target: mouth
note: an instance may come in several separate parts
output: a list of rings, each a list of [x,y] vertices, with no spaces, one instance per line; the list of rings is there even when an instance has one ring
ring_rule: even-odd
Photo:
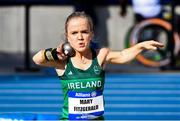
[[[85,45],[84,43],[79,43],[79,47],[81,48],[86,46]]]

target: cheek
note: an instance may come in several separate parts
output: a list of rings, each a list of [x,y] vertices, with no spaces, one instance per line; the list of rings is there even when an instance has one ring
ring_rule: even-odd
[[[74,39],[75,41],[75,36],[68,35],[67,38],[68,41],[72,41],[72,43]]]
[[[72,47],[76,47],[78,43],[77,42],[77,41],[72,38],[69,38],[68,41]]]
[[[87,40],[91,41],[93,38],[91,35],[86,35],[88,36],[85,36]]]

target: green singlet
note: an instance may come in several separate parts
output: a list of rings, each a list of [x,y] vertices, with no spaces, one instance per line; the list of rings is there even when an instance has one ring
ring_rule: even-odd
[[[103,119],[104,107],[104,100],[103,96],[104,84],[104,70],[100,66],[98,63],[96,53],[93,49],[92,51],[92,63],[90,67],[86,70],[82,70],[74,67],[72,63],[70,57],[67,61],[67,66],[65,72],[62,76],[58,77],[61,79],[62,87],[63,91],[64,101],[62,112],[63,112],[62,116],[62,120],[91,120],[96,119],[100,120]]]

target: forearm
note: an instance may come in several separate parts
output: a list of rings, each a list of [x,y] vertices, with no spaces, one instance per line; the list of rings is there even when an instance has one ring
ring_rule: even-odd
[[[56,66],[60,65],[61,61],[59,60],[55,60],[51,59],[53,60],[48,60],[46,56],[45,58],[45,50],[40,50],[38,53],[33,56],[33,60],[35,64],[42,66],[53,67],[58,67]]]
[[[41,64],[48,62],[45,60],[44,53],[45,50],[41,50],[33,56],[33,60],[35,64],[39,65],[43,65]]]
[[[110,51],[107,57],[107,60],[105,60],[111,63],[121,64],[126,63],[132,60],[140,53],[144,50],[155,50],[159,47],[163,47],[165,46],[161,43],[151,40],[147,41],[145,41],[137,44],[127,49],[123,49],[125,50],[119,52],[115,51]]]
[[[107,57],[107,61],[110,63],[115,64],[123,64],[128,62],[134,59],[138,54],[142,52],[143,49],[138,45],[138,44],[130,48],[125,49],[121,51],[110,51]]]
[[[120,52],[120,57],[121,63],[126,63],[133,60],[135,57],[143,51],[143,48],[139,45],[141,44],[138,44],[134,46],[123,50],[123,51]]]

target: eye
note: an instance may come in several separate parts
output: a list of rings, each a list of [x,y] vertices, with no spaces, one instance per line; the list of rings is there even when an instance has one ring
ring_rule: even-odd
[[[72,35],[77,34],[77,32],[73,32],[70,34],[74,34]]]
[[[82,33],[88,34],[90,32],[88,31],[84,30],[86,31],[82,31]]]

